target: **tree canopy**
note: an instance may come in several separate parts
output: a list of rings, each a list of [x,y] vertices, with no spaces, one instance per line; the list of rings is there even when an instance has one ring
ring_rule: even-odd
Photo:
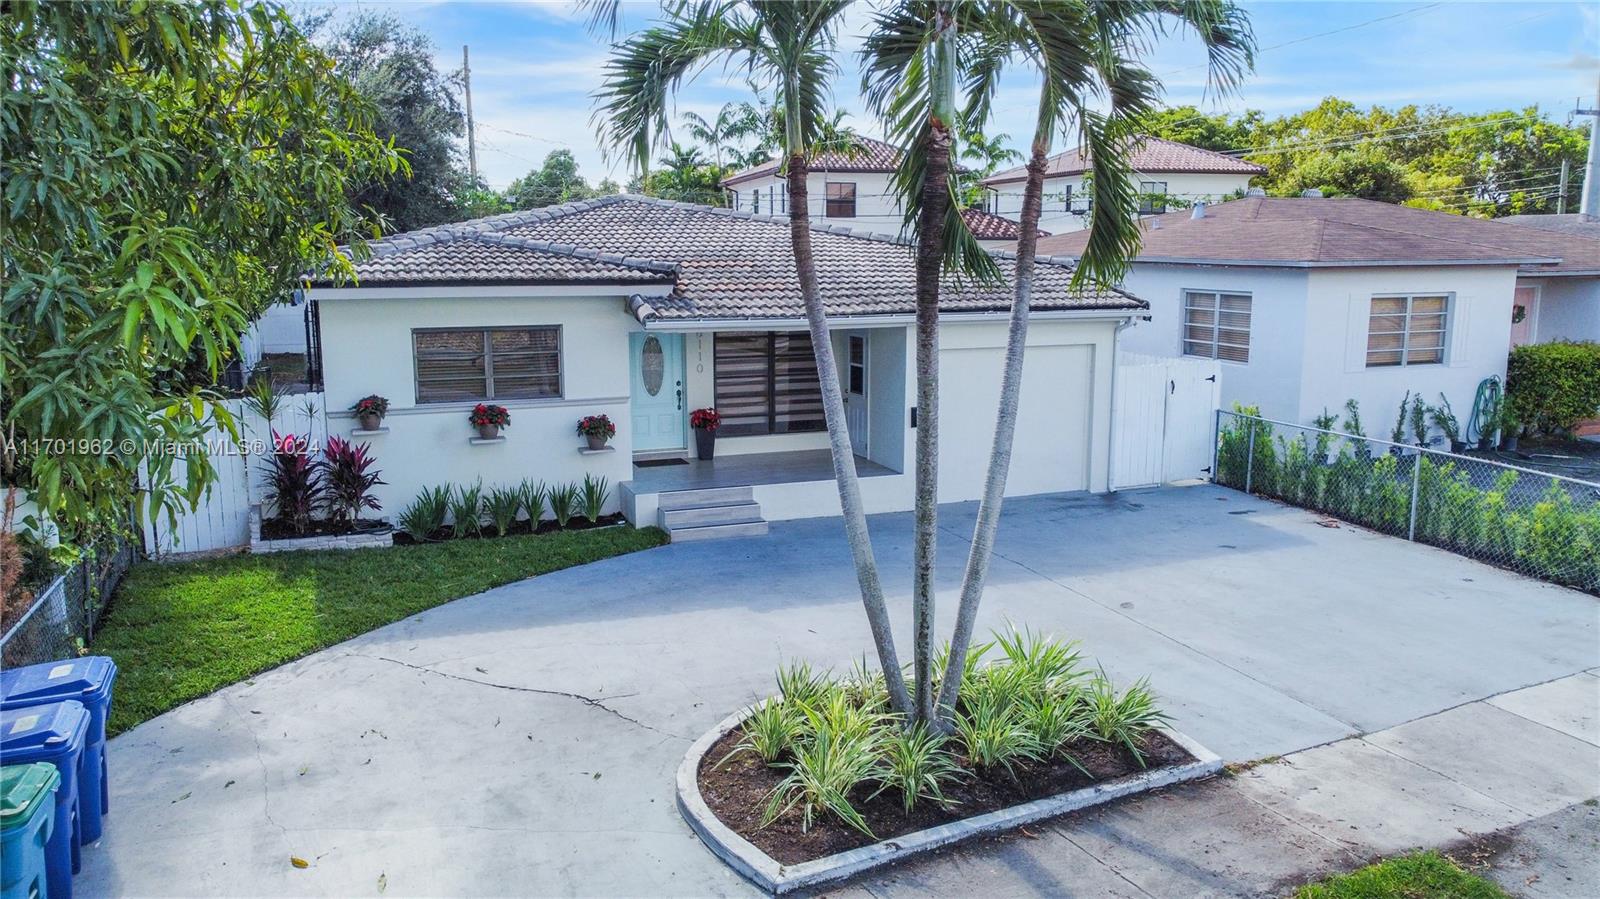
[[[176,484],[171,456],[146,441],[192,439],[223,410],[200,388],[166,379],[194,358],[213,376],[234,353],[244,325],[315,266],[349,273],[349,262],[334,249],[374,233],[375,222],[348,199],[351,188],[406,171],[402,156],[374,133],[375,111],[280,8],[268,3],[239,5],[211,0],[197,3],[105,4],[9,3],[0,31],[8,72],[0,109],[4,291],[0,346],[0,414],[4,427],[3,482],[31,490],[70,540],[126,520],[137,480],[156,510],[199,495],[211,473],[203,455],[190,456],[183,485]]]
[[[341,25],[324,45],[339,72],[375,109],[374,131],[382,138],[390,139],[405,153],[410,172],[364,184],[354,191],[354,202],[371,207],[385,218],[388,231],[406,231],[461,219],[466,193],[474,188],[463,168],[458,142],[465,132],[463,111],[457,97],[460,73],[442,74],[433,61],[433,44],[425,34],[389,13],[361,12]]]
[[[1487,217],[1556,211],[1561,161],[1570,165],[1566,209],[1576,211],[1581,183],[1579,174],[1587,151],[1587,129],[1560,124],[1537,107],[1466,115],[1442,106],[1360,107],[1331,96],[1309,111],[1270,118],[1254,110],[1235,116],[1206,114],[1189,105],[1166,109],[1147,117],[1145,130],[1158,136],[1239,156],[1268,167],[1268,173],[1254,180],[1270,194],[1291,196],[1311,187],[1331,196],[1353,196]]]
[[[579,173],[578,164],[570,150],[559,149],[550,152],[545,158],[541,167],[512,182],[505,192],[506,200],[512,209],[530,209],[593,197],[598,194]]]

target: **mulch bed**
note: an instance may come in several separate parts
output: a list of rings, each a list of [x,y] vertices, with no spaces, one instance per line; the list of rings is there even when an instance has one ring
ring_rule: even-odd
[[[1148,733],[1143,744],[1147,768],[1141,768],[1126,748],[1088,740],[1069,745],[1069,750],[1090,773],[1091,777],[1061,759],[1045,764],[1023,763],[1015,765],[1015,780],[1004,768],[972,770],[974,776],[947,787],[944,794],[955,803],[947,808],[923,799],[909,816],[904,811],[898,794],[892,789],[869,801],[874,785],[860,788],[849,797],[878,839],[870,838],[827,813],[814,816],[810,830],[802,831],[802,814],[796,807],[763,828],[759,825],[770,794],[788,772],[785,768],[768,766],[754,753],[741,753],[718,765],[743,736],[737,727],[714,744],[701,763],[698,780],[703,799],[722,822],[781,864],[801,863],[917,831],[1149,770],[1191,762],[1190,754],[1159,732]]]
[[[575,516],[569,519],[566,527],[562,528],[553,520],[543,520],[536,530],[525,520],[518,521],[508,531],[506,536],[537,534],[546,534],[562,531],[585,530],[612,526],[625,522],[625,517],[621,512],[603,516],[594,522],[584,516]],[[433,531],[426,541],[419,541],[407,533],[396,530],[393,542],[397,545],[414,545],[420,542],[439,542],[456,539],[452,527],[446,526]],[[459,539],[490,539],[502,536],[492,524],[484,524],[479,534],[466,536]]]
[[[312,520],[304,531],[297,531],[288,523],[279,519],[274,518],[262,521],[261,536],[263,540],[273,540],[366,533],[387,528],[388,524],[382,520],[362,519],[353,523],[324,520]]]

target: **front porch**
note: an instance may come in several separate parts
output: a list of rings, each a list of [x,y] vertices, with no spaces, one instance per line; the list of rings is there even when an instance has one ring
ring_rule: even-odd
[[[834,476],[831,451],[824,449],[729,455],[706,461],[691,459],[683,464],[633,464],[633,479],[622,485],[624,489],[639,493],[656,493],[709,488],[754,486],[797,482],[832,481]],[[857,473],[862,478],[896,474],[892,469],[858,455],[855,459]]]
[[[778,452],[727,454],[708,461],[690,460],[678,464],[634,463],[633,478],[619,486],[624,515],[636,526],[657,525],[668,531],[674,541],[723,536],[749,536],[765,533],[767,521],[839,514],[839,506],[830,451],[822,448]],[[858,455],[854,457],[864,497],[887,503],[906,478],[891,468]]]

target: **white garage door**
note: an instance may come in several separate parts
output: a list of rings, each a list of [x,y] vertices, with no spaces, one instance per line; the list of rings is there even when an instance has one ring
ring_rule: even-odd
[[[1087,489],[1091,425],[1093,352],[1089,345],[1049,346],[1030,346],[1026,354],[1018,423],[1006,493],[1013,496]],[[941,350],[940,501],[944,502],[978,499],[988,465],[1002,372],[1003,348],[948,348]]]

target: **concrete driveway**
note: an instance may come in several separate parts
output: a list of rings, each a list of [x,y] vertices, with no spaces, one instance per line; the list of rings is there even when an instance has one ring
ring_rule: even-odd
[[[112,815],[101,843],[85,851],[81,895],[744,895],[750,890],[700,846],[673,807],[672,774],[690,740],[742,704],[770,692],[773,667],[789,657],[842,667],[871,649],[838,520],[777,523],[768,537],[670,546],[513,584],[415,616],[177,709],[112,741]],[[1009,501],[981,624],[1011,622],[1076,638],[1118,680],[1150,674],[1181,729],[1233,762],[1275,755],[1393,726],[1477,699],[1600,666],[1599,603],[1592,597],[1351,527],[1322,528],[1309,513],[1204,486],[1123,493],[1114,497],[1060,496]],[[909,630],[910,516],[874,518],[873,531],[899,627]],[[941,518],[942,633],[948,629],[974,507],[949,506]]]

